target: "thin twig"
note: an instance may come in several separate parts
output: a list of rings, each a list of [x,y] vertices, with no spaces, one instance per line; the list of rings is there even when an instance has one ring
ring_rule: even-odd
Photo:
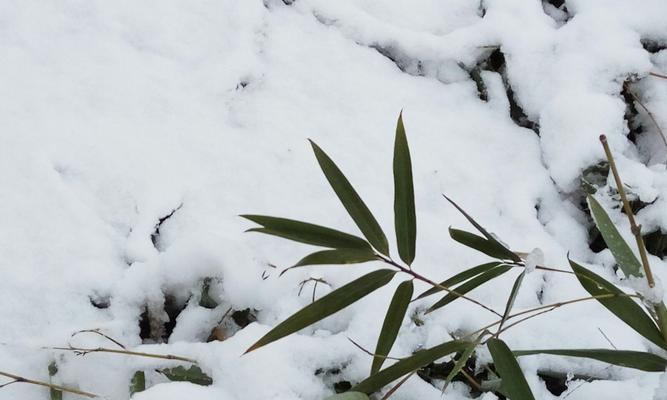
[[[605,135],[601,135],[600,139],[614,177],[616,185],[622,201],[625,212],[630,224],[632,232],[636,240],[644,270],[649,287],[653,288],[655,284],[652,272],[648,261],[647,254],[641,233],[641,227],[636,223],[632,209],[626,195],[624,187],[616,166],[616,165]]]
[[[660,73],[649,72],[649,75],[660,78],[665,79],[667,79],[667,75],[659,74]]]
[[[463,367],[459,372],[463,375],[466,380],[477,390],[481,392],[483,389],[481,386],[474,377],[467,373]]]
[[[407,375],[387,392],[380,400],[386,400],[390,398],[406,381],[416,373],[416,371],[413,371]]]
[[[509,325],[503,329],[506,330],[524,321],[554,310],[563,306],[586,301],[604,299],[618,297],[626,297],[639,298],[638,295],[623,293],[616,294],[615,292],[610,294],[607,294],[585,297],[570,300],[566,301],[553,303],[536,307],[513,314],[507,317],[507,320],[524,315],[539,311],[542,311],[524,318]],[[501,323],[502,319],[500,319],[466,335],[459,339],[462,340],[480,333]]]
[[[180,356],[168,354],[164,355],[160,354],[149,353],[124,350],[111,349],[98,347],[99,348],[80,348],[69,346],[71,347],[46,347],[46,349],[65,351],[70,351],[83,356],[88,354],[97,352],[121,354],[135,356],[161,359],[182,361],[197,364],[196,360]]]
[[[14,380],[2,386],[14,383],[26,383],[46,387],[53,389],[71,393],[90,398],[95,398],[99,397],[98,395],[91,393],[75,389],[40,381],[30,379],[26,378],[13,374],[5,372],[0,371],[0,376],[8,377]]]
[[[463,294],[459,293],[454,290],[423,276],[417,273],[411,269],[405,267],[397,263],[388,257],[378,253],[376,256],[381,260],[397,268],[401,271],[412,276],[416,279],[422,281],[442,290],[473,303],[498,316],[503,316],[494,310],[478,301],[468,297]]]
[[[101,332],[99,328],[95,328],[97,329],[92,329],[82,330],[75,332],[70,337],[74,337],[79,334],[84,333],[93,333],[101,336],[107,339],[117,345],[123,349],[126,349],[126,347],[118,341],[105,334]]]
[[[611,346],[616,350],[617,350],[617,348],[607,335],[604,332],[599,326],[597,329]]]
[[[652,113],[639,99],[629,88],[627,84],[624,84],[625,88],[627,92],[641,107],[647,114],[657,129],[664,143],[667,147],[667,139],[663,131]]]
[[[402,360],[399,358],[393,357],[376,354],[366,349],[356,342],[350,338],[346,338],[356,347],[365,353],[373,357],[398,361]]]

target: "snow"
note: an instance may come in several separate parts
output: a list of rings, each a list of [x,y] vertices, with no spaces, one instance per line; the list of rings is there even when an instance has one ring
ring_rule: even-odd
[[[311,137],[337,162],[384,227],[394,251],[391,155],[395,120],[402,109],[412,153],[419,233],[415,270],[438,281],[488,259],[447,239],[447,226],[473,229],[440,195],[445,193],[516,251],[541,248],[546,266],[567,269],[567,254],[609,280],[616,280],[608,250],[595,254],[586,246],[590,221],[579,207],[578,178],[582,170],[604,159],[597,136],[606,133],[631,194],[648,203],[636,216],[646,232],[667,231],[665,147],[648,115],[638,106],[643,131],[636,144],[629,140],[621,89],[625,78],[641,79],[629,85],[661,126],[667,126],[667,82],[647,73],[667,73],[667,49],[649,54],[640,41],[667,42],[665,1],[567,0],[568,15],[538,1],[504,0],[469,1],[296,0],[289,6],[278,0],[216,1],[0,1],[0,186],[0,271],[0,370],[48,382],[47,365],[56,359],[62,384],[116,399],[127,399],[129,380],[135,371],[179,365],[171,361],[98,353],[83,356],[42,347],[114,345],[96,334],[71,334],[96,328],[134,350],[193,357],[215,382],[205,388],[186,383],[159,383],[133,398],[141,400],[177,398],[260,399],[326,398],[337,380],[359,381],[369,374],[371,360],[346,338],[372,349],[397,279],[371,296],[304,331],[241,357],[245,349],[273,326],[310,302],[311,285],[298,297],[299,283],[311,277],[323,278],[331,287],[318,284],[317,297],[379,266],[374,264],[296,269],[279,279],[275,266],[286,267],[310,251],[305,246],[242,231],[250,226],[237,215],[253,213],[290,217],[357,233],[318,169],[306,139]],[[600,330],[620,349],[656,350],[596,303],[581,303],[526,322],[502,335],[512,349],[610,347]],[[397,358],[492,322],[495,316],[459,300],[427,316],[418,328],[407,319],[391,354]],[[613,367],[603,381],[585,382],[567,398],[651,399],[659,384],[659,375]],[[526,276],[514,306],[515,311],[586,295],[570,275],[536,271]],[[185,307],[167,344],[141,343],[139,320],[146,307],[167,322],[163,307],[167,299]],[[582,360],[535,356],[520,360],[539,399],[553,399],[535,373],[544,367],[580,373],[599,371],[601,365]],[[242,329],[229,327],[230,338],[220,342],[202,343],[229,308],[258,310],[258,321]],[[481,71],[489,102],[483,102],[467,72],[498,46],[506,56],[505,73]],[[493,284],[478,289],[470,296],[501,311],[518,271],[511,271]],[[440,390],[413,376],[395,395],[396,399],[440,399]],[[19,383],[0,388],[0,399],[46,398],[46,388]],[[626,239],[632,239],[626,221],[614,202],[611,178],[598,195]],[[539,125],[539,135],[513,122],[503,80],[507,80],[527,118]],[[212,291],[220,305],[209,311],[196,303],[205,277],[219,278]],[[667,281],[666,265],[659,256],[649,256],[657,278]],[[452,384],[445,398],[470,399],[465,385]],[[175,211],[161,226],[157,244],[150,239],[160,219]],[[339,367],[340,375],[314,374]],[[430,303],[413,302],[410,313]],[[96,309],[91,300],[110,304]]]

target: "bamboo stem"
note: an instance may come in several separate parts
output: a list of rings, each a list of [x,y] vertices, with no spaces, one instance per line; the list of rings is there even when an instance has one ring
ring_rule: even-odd
[[[648,259],[646,249],[641,232],[641,226],[636,223],[632,209],[626,195],[624,187],[616,166],[614,158],[612,154],[605,135],[600,135],[600,141],[602,144],[616,183],[617,189],[619,193],[628,219],[639,250],[640,255],[645,274],[649,287],[653,288],[655,283]]]
[[[99,397],[98,395],[91,393],[75,389],[40,381],[30,379],[26,378],[13,374],[5,372],[0,371],[0,376],[2,376],[13,379],[14,381],[5,384],[1,386],[5,386],[14,383],[26,383],[46,387],[64,392],[67,392],[90,398],[95,398]]]
[[[71,351],[80,355],[84,355],[91,353],[99,352],[120,354],[143,357],[161,359],[182,361],[197,364],[196,360],[180,356],[168,354],[165,355],[133,351],[103,348],[88,348],[66,347],[49,347],[48,349],[64,351]]]

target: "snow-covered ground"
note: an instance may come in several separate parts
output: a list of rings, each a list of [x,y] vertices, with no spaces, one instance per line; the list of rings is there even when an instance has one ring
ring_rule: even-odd
[[[393,225],[392,148],[396,117],[402,108],[413,157],[418,225],[416,269],[437,281],[487,259],[454,243],[447,235],[449,225],[470,229],[467,223],[440,195],[445,192],[519,252],[541,247],[548,266],[567,268],[567,254],[611,280],[613,260],[608,250],[596,254],[587,247],[590,221],[580,207],[579,175],[604,157],[597,136],[607,134],[626,183],[646,206],[637,214],[646,231],[667,230],[667,150],[655,126],[641,107],[633,121],[644,129],[630,142],[622,82],[632,79],[631,90],[667,131],[667,81],[647,73],[667,73],[667,3],[663,0],[568,0],[560,10],[538,0],[299,0],[288,5],[279,0],[153,1],[0,1],[0,370],[48,382],[48,364],[58,362],[57,382],[114,399],[128,399],[130,378],[138,370],[169,366],[173,362],[99,353],[84,356],[41,348],[54,346],[113,347],[112,343],[94,334],[71,335],[79,330],[98,329],[135,350],[193,357],[215,382],[209,387],[174,382],[154,385],[135,399],[320,399],[333,393],[332,382],[366,377],[372,360],[346,338],[372,349],[396,281],[361,302],[303,332],[241,357],[244,350],[274,325],[310,301],[311,285],[298,297],[299,282],[312,277],[324,278],[334,289],[378,265],[299,269],[280,278],[270,264],[285,268],[309,251],[305,246],[244,232],[250,225],[237,214],[254,213],[283,216],[358,232],[320,173],[306,138],[314,139],[339,164],[388,232]],[[503,336],[512,348],[589,347],[649,350],[647,343],[596,303],[584,303],[555,311],[510,330]],[[545,370],[599,376],[605,380],[573,382],[562,396],[571,399],[653,399],[661,376],[577,359],[535,356],[519,360],[538,399],[553,399],[535,372]],[[407,319],[391,355],[400,357],[447,340],[453,332],[474,330],[495,317],[467,302],[457,302],[427,316],[419,327]],[[586,295],[572,276],[536,271],[528,275],[514,307],[521,309]],[[167,344],[141,344],[139,320],[146,307],[154,319],[164,318],[164,301],[180,304],[195,294],[179,317]],[[256,309],[258,319],[226,340],[205,343],[210,332],[230,307],[234,310]],[[501,310],[516,274],[512,273],[470,296]],[[440,389],[414,376],[392,398],[399,399],[441,399]],[[491,68],[480,73],[486,88],[486,102],[469,72],[498,48],[506,60],[502,75]],[[0,389],[0,399],[48,399],[48,388],[18,383]],[[197,300],[205,277],[216,277],[211,293],[221,304],[214,309],[198,307]],[[447,399],[469,399],[467,386],[456,382],[444,393]],[[651,255],[655,275],[667,282],[667,263]],[[616,208],[611,215],[630,239],[627,222]],[[513,89],[512,113],[504,83]],[[155,236],[156,223],[174,211]],[[599,199],[610,209],[613,201],[605,194]],[[318,297],[331,289],[319,284]]]

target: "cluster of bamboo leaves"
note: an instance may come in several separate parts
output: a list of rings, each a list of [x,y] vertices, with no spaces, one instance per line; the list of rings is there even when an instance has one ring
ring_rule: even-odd
[[[445,197],[470,223],[479,233],[450,228],[450,235],[455,241],[493,258],[489,262],[466,270],[438,283],[419,274],[412,268],[417,234],[411,158],[403,120],[400,114],[396,128],[393,162],[394,190],[394,226],[400,263],[392,258],[387,238],[376,219],[340,169],[316,143],[310,142],[320,167],[333,190],[359,229],[363,237],[314,224],[289,219],[260,215],[242,215],[260,226],[248,230],[325,248],[306,256],[287,269],[313,265],[355,264],[376,261],[382,262],[386,267],[372,271],[348,283],[306,306],[275,327],[247,349],[247,353],[301,330],[347,307],[389,283],[399,275],[404,280],[397,286],[389,305],[376,345],[368,377],[352,387],[350,391],[330,398],[340,400],[368,399],[369,395],[404,377],[400,382],[385,394],[385,399],[415,371],[443,357],[459,355],[445,383],[445,387],[461,370],[479,346],[487,346],[492,358],[497,384],[490,383],[485,386],[513,400],[535,399],[515,357],[537,354],[549,354],[593,359],[611,364],[652,372],[665,371],[667,360],[653,353],[610,349],[559,349],[511,350],[499,337],[502,332],[520,322],[509,324],[514,318],[536,312],[556,308],[569,303],[564,302],[512,314],[512,308],[525,274],[525,260],[485,229],[451,199]],[[466,336],[419,351],[385,367],[385,362],[398,335],[410,302],[437,294],[443,295],[428,308],[427,312],[433,312],[458,299],[470,301],[497,315],[499,321]],[[667,350],[667,329],[662,322],[667,314],[664,304],[647,304],[640,294],[629,295],[612,283],[570,259],[574,276],[591,297],[572,301],[595,300],[645,338],[660,348]],[[588,203],[596,224],[623,273],[627,276],[642,277],[642,265],[617,230],[602,206],[590,195]],[[508,294],[508,299],[503,313],[498,313],[465,295],[470,291],[512,270],[521,270]],[[414,279],[428,283],[431,288],[413,299]]]

